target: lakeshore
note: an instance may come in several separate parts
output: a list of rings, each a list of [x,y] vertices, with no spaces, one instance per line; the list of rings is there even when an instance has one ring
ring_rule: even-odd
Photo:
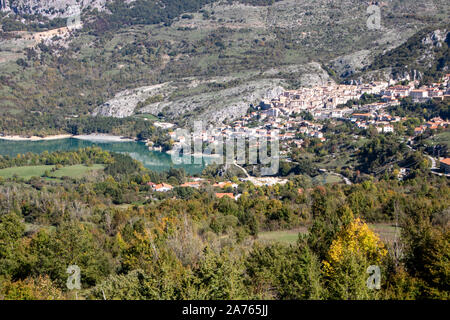
[[[66,134],[63,134],[59,135],[55,135],[42,137],[36,136],[30,136],[10,135],[6,135],[0,136],[1,141],[2,140],[13,141],[44,141],[57,140],[70,138],[74,135]]]
[[[76,135],[72,136],[72,138],[82,140],[94,141],[105,142],[129,142],[136,141],[136,139],[129,138],[127,137],[119,136],[104,134],[92,134],[88,135]]]
[[[88,135],[86,136],[72,136],[56,139],[56,137],[36,140],[14,140],[0,139],[0,156],[4,156],[15,157],[19,154],[25,154],[29,152],[37,154],[47,151],[50,153],[57,151],[70,151],[88,147],[99,147],[106,151],[131,155],[130,156],[134,159],[142,162],[145,167],[156,172],[163,172],[172,168],[184,168],[188,174],[197,174],[202,172],[206,165],[212,162],[207,159],[202,159],[202,164],[195,164],[184,160],[179,163],[174,163],[170,154],[163,152],[150,150],[143,141],[136,141],[132,139],[125,139],[116,136],[98,135]]]
[[[54,135],[42,137],[36,136],[28,136],[12,135],[8,135],[0,136],[0,140],[15,141],[48,141],[65,139],[72,138],[82,140],[94,141],[115,142],[126,142],[135,141],[135,139],[125,137],[106,134],[98,134],[80,135],[62,134],[60,135]]]

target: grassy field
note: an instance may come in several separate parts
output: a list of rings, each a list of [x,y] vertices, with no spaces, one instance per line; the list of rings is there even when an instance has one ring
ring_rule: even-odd
[[[313,180],[314,182],[321,185],[324,184],[342,183],[343,181],[340,177],[335,175],[329,174],[324,174],[314,177]]]
[[[89,167],[84,165],[77,165],[65,167],[56,171],[52,173],[51,174],[52,177],[60,178],[66,176],[70,177],[71,178],[81,178],[85,176],[90,172],[94,170],[103,170],[104,166],[99,164],[95,164]]]
[[[400,237],[400,228],[396,228],[394,225],[386,223],[379,223],[377,224],[368,224],[371,229],[371,230],[378,234],[382,241],[386,243],[390,243],[390,244],[394,242],[396,235],[396,230],[397,232],[397,236]]]
[[[278,242],[286,244],[295,244],[298,238],[298,233],[307,234],[307,227],[301,227],[290,230],[273,231],[261,232],[258,236],[258,240],[262,242]],[[369,224],[370,229],[379,235],[382,241],[386,243],[391,243],[394,241],[396,233],[396,229],[393,225],[386,223],[380,223],[376,224]],[[400,230],[398,230],[398,237],[400,234]]]
[[[81,178],[85,176],[90,172],[94,170],[100,170],[104,169],[104,165],[95,164],[94,166],[88,167],[84,165],[76,165],[64,167],[60,169],[55,171],[56,172],[50,172],[54,166],[52,165],[29,166],[8,168],[0,170],[0,176],[6,179],[14,177],[16,174],[18,178],[28,180],[33,177],[39,177],[43,176],[46,171],[49,171],[51,178],[60,178],[66,176],[72,178]]]
[[[160,119],[152,114],[138,114],[134,116],[138,118],[143,118],[149,120],[158,120]]]
[[[447,144],[447,145],[450,149],[450,131],[446,131],[441,133],[440,133],[426,140],[426,141],[431,143],[432,145],[443,144]]]
[[[15,167],[3,169],[0,170],[0,176],[7,179],[12,177],[16,174],[18,178],[21,178],[27,180],[33,177],[39,177],[43,175],[47,170],[49,171],[55,166],[51,165],[41,165],[39,166],[33,166]]]
[[[261,232],[258,236],[258,240],[264,242],[280,242],[286,244],[295,244],[298,238],[298,234],[301,233],[306,233],[307,229],[304,227],[300,228],[296,228],[291,230],[271,231],[265,232]]]

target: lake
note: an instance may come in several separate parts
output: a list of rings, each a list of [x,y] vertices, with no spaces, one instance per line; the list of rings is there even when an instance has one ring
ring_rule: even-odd
[[[0,140],[0,155],[6,156],[6,155],[14,157],[18,154],[25,154],[29,152],[40,154],[45,151],[51,152],[60,151],[69,151],[87,147],[96,146],[101,147],[103,150],[130,155],[132,158],[142,162],[145,167],[153,171],[160,172],[166,171],[172,167],[177,168],[184,168],[188,174],[192,174],[201,173],[208,163],[212,163],[211,159],[203,159],[202,164],[174,164],[170,154],[148,150],[148,147],[142,142],[127,141],[121,142],[110,142],[82,140],[73,138],[66,139],[38,141],[16,141]]]

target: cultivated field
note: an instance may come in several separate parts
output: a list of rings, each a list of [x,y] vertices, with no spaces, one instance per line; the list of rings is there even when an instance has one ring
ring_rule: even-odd
[[[49,177],[56,178],[61,178],[66,176],[72,178],[81,178],[85,176],[92,171],[95,171],[104,169],[103,165],[95,164],[89,167],[84,165],[76,165],[64,167],[58,170],[51,172],[55,165],[23,166],[25,167],[15,167],[3,169],[0,170],[0,176],[6,179],[11,178],[15,176],[20,179],[28,180],[34,177],[42,177],[46,171],[49,172]]]

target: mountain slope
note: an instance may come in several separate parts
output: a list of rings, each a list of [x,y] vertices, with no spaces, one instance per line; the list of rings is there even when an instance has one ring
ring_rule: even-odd
[[[165,115],[175,122],[183,123],[188,118],[203,118],[220,110],[217,114],[234,116],[246,111],[244,105],[238,113],[235,102],[228,104],[221,100],[233,92],[232,102],[249,96],[244,88],[251,82],[268,89],[267,84],[291,88],[329,81],[322,67],[329,67],[330,61],[341,61],[355,70],[361,70],[371,64],[374,58],[404,43],[422,27],[437,24],[448,11],[449,6],[446,1],[392,1],[381,7],[382,25],[381,30],[368,30],[366,26],[368,2],[343,0],[337,4],[324,0],[242,1],[184,1],[164,0],[165,7],[146,15],[155,5],[155,1],[139,0],[123,4],[113,1],[99,5],[102,11],[95,11],[86,6],[81,17],[85,28],[71,32],[64,29],[58,34],[42,34],[12,31],[0,33],[0,101],[1,107],[0,132],[43,132],[64,130],[67,116],[89,117],[100,106],[105,115],[115,115],[103,107],[123,91],[169,83],[177,83],[175,91],[161,92],[165,100],[141,110],[149,97],[134,102],[133,112],[151,112]],[[47,18],[45,24],[35,24],[40,17],[15,16],[12,12],[4,12],[1,23],[21,18],[28,30],[39,30],[57,22],[56,26],[64,26],[60,20]],[[196,87],[186,86],[191,81],[202,83]],[[332,67],[327,69],[337,82],[341,80],[332,73]],[[49,1],[41,1],[41,11]],[[183,104],[176,101],[183,99],[190,102]],[[131,113],[118,111],[120,116]],[[183,79],[189,79],[183,88]],[[214,103],[214,95],[220,103]]]
[[[450,25],[439,29],[432,29],[428,28],[419,32],[402,45],[376,57],[372,63],[363,71],[372,71],[376,70],[381,71],[388,69],[394,78],[407,77],[420,79],[427,83],[436,81],[445,74],[449,72],[450,54],[449,48],[450,42]]]

